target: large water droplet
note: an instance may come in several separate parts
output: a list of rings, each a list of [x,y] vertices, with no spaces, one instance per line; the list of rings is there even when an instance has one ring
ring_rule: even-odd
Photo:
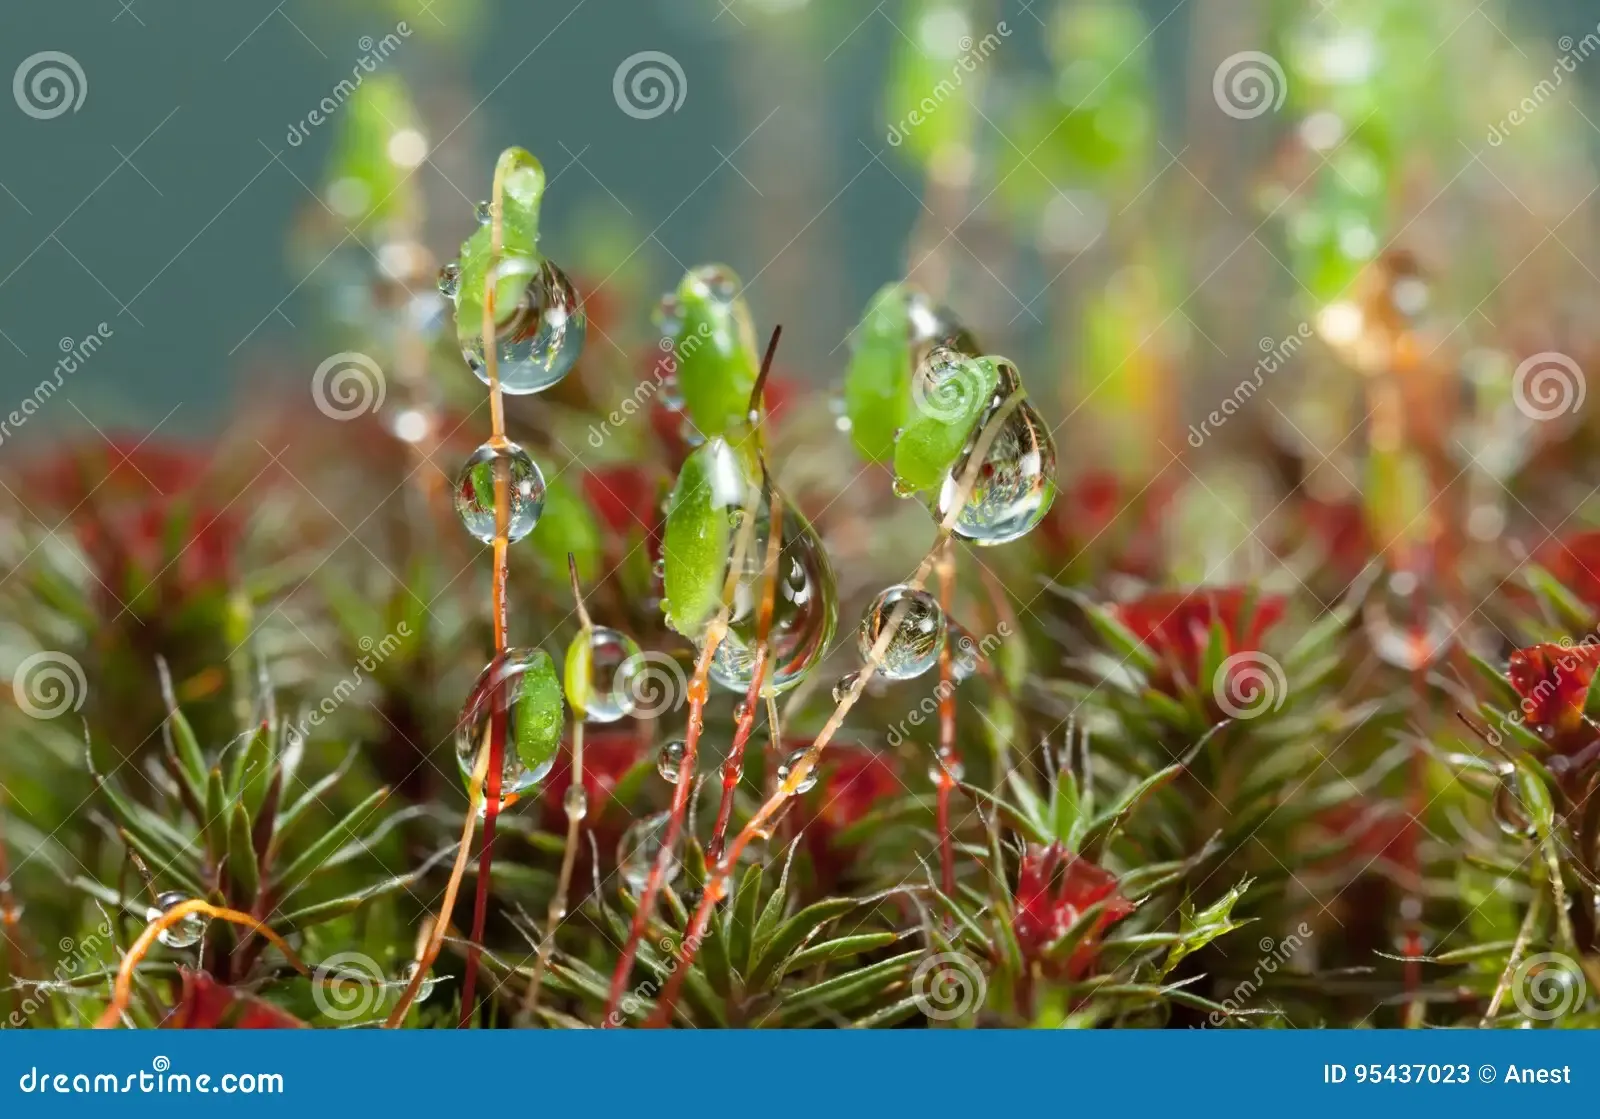
[[[592,628],[590,639],[590,685],[585,707],[586,721],[602,723],[616,722],[633,711],[638,702],[637,685],[640,672],[647,667],[639,646],[630,636],[615,629],[601,626]]]
[[[858,648],[864,661],[868,659],[875,645],[899,612],[900,622],[884,653],[877,672],[887,678],[898,680],[911,679],[927,671],[936,664],[946,639],[946,618],[936,599],[926,592],[903,585],[895,585],[879,593],[865,614],[858,634]]]
[[[1363,608],[1364,627],[1376,655],[1390,665],[1413,671],[1432,663],[1450,644],[1456,628],[1452,613],[1447,609],[1433,582],[1409,570],[1401,569],[1389,573],[1377,586]]]
[[[779,782],[786,781],[808,750],[803,748],[793,751],[777,768],[776,774]],[[795,787],[795,794],[803,794],[814,788],[818,780],[817,768],[813,766]]]
[[[529,277],[518,304],[508,317],[497,307],[497,373],[502,391],[519,396],[539,392],[560,381],[572,368],[581,353],[586,335],[586,316],[576,292],[566,275],[550,261],[514,256],[501,261],[495,271],[500,287],[521,274]],[[479,379],[487,383],[481,322],[458,321],[458,335],[464,357]]]
[[[997,545],[1015,540],[1031,531],[1047,514],[1056,492],[1056,453],[1053,439],[1041,416],[1024,400],[1008,415],[989,447],[984,461],[977,470],[971,491],[952,528],[955,535],[979,545]],[[958,495],[971,451],[957,460],[929,505],[934,516],[942,524]],[[973,440],[977,439],[987,422],[987,417],[974,427]]]
[[[200,913],[190,913],[157,935],[161,943],[172,948],[187,948],[198,944],[206,932],[209,922],[207,917]],[[149,919],[153,920],[182,903],[191,899],[188,895],[180,891],[163,892],[156,900],[157,908],[149,912]]]
[[[670,814],[663,812],[638,820],[625,831],[620,840],[617,851],[618,870],[626,884],[635,895],[641,894],[647,883],[652,867],[663,845]],[[668,855],[663,877],[663,884],[669,884],[677,878],[680,868],[676,853]]]
[[[779,693],[797,684],[824,656],[836,628],[838,604],[833,572],[819,536],[797,508],[784,501],[781,516],[781,543],[777,564],[773,614],[769,636],[770,648],[768,686]],[[717,683],[734,691],[747,691],[753,677],[760,609],[764,593],[765,554],[771,529],[771,506],[764,496],[757,511],[752,538],[744,554],[742,571],[735,590],[728,629],[713,657],[710,674]],[[733,509],[742,508],[743,492],[728,496]]]
[[[514,442],[491,442],[481,445],[466,462],[456,484],[455,505],[459,517],[470,535],[484,543],[492,543],[496,534],[496,484],[498,479],[505,479],[508,500],[507,539],[513,542],[521,540],[533,531],[543,511],[546,489],[542,473],[527,453]]]
[[[504,720],[504,749],[500,792],[503,805],[510,796],[527,790],[545,777],[554,766],[554,755],[534,768],[525,764],[513,744],[531,736],[529,729],[518,722],[532,714],[522,702],[531,671],[547,656],[535,648],[511,648],[497,655],[478,677],[465,703],[456,729],[455,752],[459,768],[469,782],[478,753],[488,739],[497,715]]]
[[[665,743],[660,750],[657,761],[657,770],[661,777],[670,784],[676,785],[682,778],[682,767],[686,750],[686,743],[680,739],[675,739]]]

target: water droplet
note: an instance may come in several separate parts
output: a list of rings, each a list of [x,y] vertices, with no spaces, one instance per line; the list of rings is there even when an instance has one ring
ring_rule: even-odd
[[[484,200],[475,204],[474,215],[478,224],[485,227],[492,222],[493,208],[491,202]]]
[[[617,851],[618,870],[626,884],[636,896],[646,887],[652,866],[662,849],[669,819],[669,812],[662,812],[637,821],[625,831],[620,840]],[[680,868],[676,853],[668,855],[663,877],[663,884],[669,884],[677,878]]]
[[[929,349],[937,345],[947,346],[969,356],[979,356],[982,352],[976,340],[959,322],[949,309],[932,303],[926,293],[915,288],[907,291],[907,307],[910,326],[910,341],[914,357],[919,359]]]
[[[690,271],[688,278],[698,290],[719,303],[730,304],[737,298],[740,286],[737,276],[729,269],[722,265],[705,265]]]
[[[791,753],[785,761],[779,765],[776,772],[780,782],[786,781],[797,765],[806,754],[807,750],[803,748]],[[794,788],[795,794],[804,794],[816,786],[818,778],[817,769],[814,765]]]
[[[671,412],[682,412],[685,407],[685,401],[679,380],[676,373],[667,373],[659,378],[658,399],[663,408]]]
[[[505,478],[508,496],[507,539],[513,542],[521,540],[533,531],[542,513],[545,499],[545,483],[540,469],[521,447],[508,441],[497,443],[492,442],[481,445],[466,462],[456,484],[455,505],[459,517],[470,535],[484,543],[492,543],[496,534],[496,485],[499,478]]]
[[[942,761],[936,754],[929,768],[928,773],[930,780],[937,784],[941,783],[944,774],[948,773],[951,780],[958,783],[964,779],[964,766],[959,758],[950,758]]]
[[[682,307],[676,292],[668,292],[661,297],[652,315],[652,322],[664,337],[676,340],[682,331]]]
[[[518,276],[528,277],[520,298],[509,317],[496,308],[501,320],[496,330],[497,373],[503,392],[516,396],[539,392],[557,383],[571,370],[582,350],[586,335],[586,315],[573,286],[564,273],[550,261],[512,255],[500,262],[496,269],[499,289]],[[479,379],[487,383],[481,322],[458,321],[458,336],[465,359]]]
[[[583,820],[587,815],[588,801],[586,789],[582,784],[574,783],[568,787],[563,797],[563,808],[569,819]]]
[[[842,677],[837,681],[832,690],[832,697],[836,704],[844,702],[845,698],[855,686],[860,676],[860,672],[851,672]]]
[[[685,415],[679,429],[679,437],[687,447],[692,448],[700,446],[706,442],[706,438],[696,425]]]
[[[205,935],[209,922],[207,917],[200,913],[190,913],[157,935],[161,943],[172,948],[187,948],[198,944]],[[162,893],[156,900],[156,909],[149,912],[148,917],[152,920],[191,898],[180,890]]]
[[[1497,825],[1505,835],[1517,838],[1533,838],[1537,833],[1531,820],[1523,808],[1520,793],[1516,786],[1515,771],[1508,768],[1495,792],[1492,804],[1492,815]]]
[[[892,491],[895,496],[902,499],[911,497],[916,491],[916,487],[911,483],[897,476],[893,479],[892,486]]]
[[[752,709],[750,704],[746,701],[742,700],[736,704],[733,713],[733,718],[736,723],[741,723],[752,716]]]
[[[1362,610],[1364,627],[1375,654],[1388,664],[1411,671],[1424,667],[1438,658],[1451,643],[1456,629],[1453,615],[1445,606],[1435,584],[1410,570],[1401,569],[1392,572],[1378,584]]]
[[[921,675],[936,664],[947,637],[946,620],[937,600],[926,592],[902,584],[885,589],[876,597],[864,616],[858,636],[858,648],[863,660],[867,660],[877,642],[897,613],[901,613],[900,623],[883,654],[878,673],[889,679],[904,680]]]
[[[1027,534],[1041,521],[1049,509],[1056,492],[1056,453],[1053,439],[1041,416],[1025,401],[1021,401],[1001,425],[975,475],[972,488],[951,530],[956,536],[982,546],[1004,544]],[[972,447],[955,462],[930,504],[930,512],[942,524],[959,493]],[[978,439],[993,410],[974,427],[973,438]]]
[[[438,978],[430,973],[419,985],[415,1001],[420,1002],[427,1000],[435,990]],[[413,960],[406,964],[400,973],[399,980],[402,984],[409,984],[419,968],[417,961]]]
[[[657,761],[657,770],[661,777],[670,784],[676,785],[681,779],[686,746],[682,739],[675,739],[665,743],[660,750]]]
[[[837,624],[838,604],[833,572],[819,536],[795,506],[782,503],[780,550],[771,627],[768,686],[779,693],[797,684],[824,656]],[[736,692],[747,692],[753,676],[760,608],[764,593],[765,554],[771,529],[771,505],[764,496],[758,507],[735,590],[727,633],[714,654],[710,675],[720,685]],[[743,509],[749,481],[728,486],[728,492],[717,497],[727,507]]]
[[[529,672],[547,657],[536,648],[512,648],[496,656],[478,677],[463,707],[455,734],[455,752],[459,768],[469,782],[478,753],[489,737],[496,714],[504,718],[505,742],[500,791],[503,805],[512,794],[520,794],[542,780],[554,766],[554,755],[536,766],[527,766],[512,745],[530,735],[519,721],[527,717],[522,699]]]
[[[585,721],[603,723],[616,722],[633,711],[638,702],[637,685],[640,672],[650,666],[644,661],[639,645],[629,636],[613,628],[600,626],[591,629],[591,676],[589,693],[585,706]]]
[[[438,290],[445,298],[454,301],[459,291],[461,269],[459,263],[452,261],[440,268],[438,275]]]
[[[661,580],[665,578],[666,570],[666,562],[664,556],[656,559],[652,565],[652,572],[656,579]]]

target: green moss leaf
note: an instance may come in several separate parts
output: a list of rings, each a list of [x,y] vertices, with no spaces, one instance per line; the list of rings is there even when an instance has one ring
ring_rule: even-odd
[[[716,436],[745,421],[759,366],[751,315],[740,293],[743,287],[737,275],[724,265],[704,265],[687,272],[677,290],[680,318],[675,336],[678,381],[686,413],[703,435]]]
[[[665,606],[669,626],[692,639],[718,607],[732,538],[732,513],[743,508],[751,467],[745,454],[722,438],[713,438],[694,451],[685,462],[670,496],[663,540]]]
[[[507,322],[515,312],[526,288],[539,275],[540,259],[537,251],[539,208],[547,181],[541,163],[523,148],[506,148],[497,162],[496,174],[502,183],[501,254],[495,273],[495,312],[497,324]],[[481,338],[483,307],[493,248],[493,222],[481,226],[462,244],[457,309],[458,339],[465,345]]]
[[[878,290],[871,300],[858,327],[853,355],[845,376],[844,401],[854,443],[859,453],[869,460],[887,462],[893,457],[896,432],[904,425],[911,408],[910,381],[912,375],[908,294],[901,283],[891,283]]]
[[[939,486],[957,461],[990,403],[1000,379],[999,362],[1005,359],[985,357],[960,359],[926,367],[915,374],[919,381],[912,391],[916,407],[894,446],[894,469],[898,483],[916,492]]]
[[[534,654],[521,678],[511,722],[515,730],[515,748],[519,759],[530,769],[540,769],[553,759],[560,746],[564,717],[562,689],[553,660],[548,654],[541,651]]]

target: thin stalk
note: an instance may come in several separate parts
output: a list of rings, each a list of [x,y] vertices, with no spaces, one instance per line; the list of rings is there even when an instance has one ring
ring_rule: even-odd
[[[478,752],[469,782],[469,798],[460,842],[438,915],[434,920],[425,944],[416,959],[416,968],[385,1023],[383,1028],[398,1028],[403,1024],[405,1016],[439,954],[470,855],[472,837],[479,807],[483,800],[483,788],[490,755],[490,746],[487,740]]]
[[[523,1001],[522,1015],[530,1020],[536,1012],[544,973],[553,950],[555,930],[567,914],[567,899],[573,874],[581,824],[587,813],[586,793],[583,780],[584,713],[575,710],[571,752],[571,782],[564,804],[567,822],[566,838],[556,891],[548,905],[545,934],[538,946],[535,967]],[[582,597],[574,556],[569,552],[569,577],[580,624],[579,641],[589,641],[593,626]],[[584,794],[581,803],[572,796],[573,788]]]
[[[689,715],[679,779],[675,787],[666,833],[650,871],[610,985],[605,1016],[606,1029],[620,1020],[616,1011],[622,999],[637,951],[651,916],[682,830],[694,781],[698,744],[704,726],[704,708],[709,692],[709,676],[712,659],[727,631],[734,597],[743,572],[744,557],[753,540],[760,496],[766,487],[765,476],[760,485],[750,487],[739,530],[734,539],[719,608],[707,626],[702,649],[688,687]],[[755,435],[759,449],[761,436],[760,403],[781,333],[781,325],[773,331],[751,395],[751,411],[756,417]]]
[[[496,700],[492,708],[484,828],[471,931],[464,973],[460,1028],[468,1028],[475,1010],[476,981],[487,908],[496,824],[501,802],[506,722],[505,704]],[[503,400],[498,376],[496,320],[494,310],[498,269],[503,248],[503,205],[505,161],[496,166],[491,203],[491,251],[486,271],[481,332],[486,376],[489,392],[493,446],[500,448],[506,444]],[[492,607],[495,652],[497,657],[507,649],[507,615],[506,594],[508,570],[509,464],[498,461],[495,473],[495,536],[493,544]]]
[[[707,859],[713,862],[721,856],[736,789],[742,778],[745,749],[754,727],[757,705],[761,698],[767,676],[771,654],[769,640],[775,604],[778,563],[781,551],[782,529],[781,498],[775,488],[769,488],[768,495],[771,512],[763,569],[763,594],[759,609],[756,635],[757,647],[752,670],[752,679],[739,712],[735,734],[722,773],[723,790],[713,831],[707,850]]]
[[[888,622],[871,649],[860,672],[814,740],[773,793],[744,826],[720,860],[710,866],[710,876],[683,939],[683,956],[668,982],[648,1025],[663,1026],[668,1022],[684,978],[693,962],[697,946],[705,935],[713,907],[722,897],[730,873],[747,844],[766,832],[768,823],[783,810],[816,766],[822,753],[879,668],[890,645],[897,635],[911,604],[908,597],[896,605]],[[990,417],[975,442],[960,479],[954,501],[938,529],[934,545],[921,562],[907,585],[920,590],[930,575],[973,488],[990,447],[1010,415],[1023,401],[1021,390],[1007,398]]]
[[[950,826],[950,800],[957,783],[952,771],[960,764],[956,743],[956,718],[951,641],[947,638],[942,647],[939,658],[939,732],[938,759],[940,770],[937,792],[937,828],[939,837],[942,887],[946,896],[955,897],[953,839]],[[953,605],[954,561],[950,539],[946,537],[936,568],[938,576],[940,606],[948,623]]]
[[[98,1029],[114,1027],[126,1011],[131,998],[134,972],[162,932],[190,915],[198,914],[249,928],[263,936],[279,949],[294,968],[302,974],[310,976],[310,971],[279,934],[255,917],[236,910],[212,905],[202,900],[190,898],[172,907],[150,922],[124,956],[114,984],[112,1000],[93,1026]]]
[[[1542,891],[1535,891],[1529,905],[1525,918],[1488,1006],[1479,1024],[1480,1028],[1487,1028],[1497,1014],[1523,955],[1527,948],[1536,929],[1543,898]]]

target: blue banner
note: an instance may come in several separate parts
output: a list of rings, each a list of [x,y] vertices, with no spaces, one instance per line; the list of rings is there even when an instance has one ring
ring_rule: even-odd
[[[1600,1050],[1593,1035],[1580,1031],[925,1031],[843,1032],[290,1031],[0,1032],[0,1116],[181,1114],[171,1108],[215,1103],[235,1114],[329,1114],[357,1109],[416,1115],[419,1108],[536,1107],[540,1113],[639,1114],[691,1108],[703,1083],[718,1107],[735,1104],[766,1117],[902,1113],[913,1108],[991,1116],[1018,1107],[1042,1115],[1183,1113],[1199,1107],[1232,1115],[1369,1116],[1394,1114],[1505,1115],[1508,1108],[1570,1107],[1592,1099],[1600,1082]]]

